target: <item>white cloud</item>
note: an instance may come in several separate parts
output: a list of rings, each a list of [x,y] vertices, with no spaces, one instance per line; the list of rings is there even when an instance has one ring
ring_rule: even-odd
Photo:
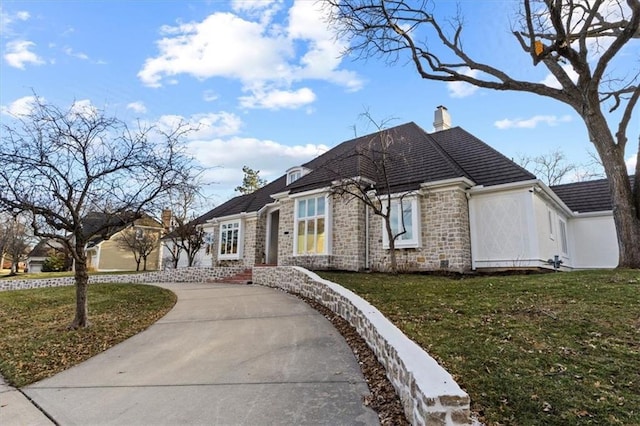
[[[295,109],[311,103],[315,101],[316,97],[315,93],[310,88],[302,88],[295,91],[279,90],[263,91],[265,90],[256,90],[252,95],[240,97],[240,105],[245,108],[262,108],[274,110],[283,109]]]
[[[540,124],[543,123],[549,126],[555,126],[561,123],[570,122],[572,119],[570,115],[565,115],[560,117],[549,115],[537,115],[527,119],[505,119],[494,122],[495,127],[501,130],[515,128],[524,128],[531,129],[536,127]]]
[[[187,135],[190,140],[213,138],[228,136],[237,134],[242,126],[242,120],[234,114],[222,111],[218,113],[196,114],[189,117],[185,117],[178,115],[165,115],[160,117],[155,124],[159,126],[161,130],[168,130],[173,128],[182,122],[195,130]]]
[[[25,64],[30,64],[39,65],[44,64],[44,61],[36,54],[30,51],[31,48],[35,46],[35,43],[25,40],[14,40],[6,44],[6,51],[4,58],[10,66],[21,69],[25,69]]]
[[[552,88],[561,89],[562,87],[559,82],[553,74],[549,73],[540,83]],[[563,65],[562,68],[568,76],[574,83],[577,82],[579,76],[573,69],[570,65]]]
[[[0,106],[0,112],[5,115],[16,117],[27,115],[32,112],[34,106],[37,100],[36,96],[25,96],[14,101],[7,106]],[[40,98],[41,101],[44,101],[44,98]]]
[[[89,60],[89,56],[87,54],[80,52],[76,52],[71,48],[66,46],[63,50],[65,54],[69,56],[84,60]]]
[[[235,13],[215,13],[200,21],[162,27],[163,38],[156,42],[159,52],[156,57],[147,58],[138,75],[143,84],[157,88],[178,75],[185,74],[202,80],[214,77],[222,77],[240,81],[244,92],[250,92],[239,101],[252,107],[273,108],[271,102],[261,102],[267,92],[276,96],[295,93],[298,98],[303,94],[304,102],[297,102],[298,106],[306,105],[310,97],[308,91],[293,90],[291,85],[301,81],[311,79],[327,81],[342,86],[351,91],[360,89],[363,83],[356,73],[341,68],[341,53],[345,46],[335,40],[334,35],[328,28],[317,3],[302,0],[295,2],[288,12],[288,22],[283,25],[274,21],[273,15],[281,6],[281,2],[238,1],[233,3]]]
[[[243,175],[241,168],[245,165],[260,171],[260,176],[270,181],[282,175],[287,168],[305,163],[328,150],[328,146],[311,144],[291,146],[284,145],[270,140],[263,140],[252,138],[233,137],[226,139],[200,140],[190,143],[190,152],[206,167],[222,167],[213,170],[210,179],[226,189],[231,189],[241,183]]]
[[[448,82],[447,87],[449,91],[449,95],[453,98],[462,98],[471,96],[480,88],[465,82],[457,81],[455,82]],[[462,73],[465,75],[474,78],[478,77],[479,71],[477,70],[468,69],[468,70]]]
[[[99,109],[93,105],[91,101],[87,99],[82,100],[78,100],[73,102],[70,109],[70,113],[75,114],[81,116],[85,116],[89,117],[92,116],[96,117],[99,113]]]
[[[214,101],[218,99],[218,96],[214,91],[210,90],[206,90],[203,94],[203,100],[207,101],[205,102],[210,102]]]
[[[6,12],[0,7],[0,34],[5,36],[13,34],[11,27],[12,24],[17,21],[27,21],[30,17],[30,13],[26,11],[19,11],[13,14]]]
[[[145,114],[147,111],[147,109],[143,102],[139,101],[134,102],[130,103],[125,107],[139,114]]]

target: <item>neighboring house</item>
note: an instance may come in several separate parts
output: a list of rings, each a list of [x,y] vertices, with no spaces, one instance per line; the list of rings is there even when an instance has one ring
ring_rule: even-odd
[[[54,240],[44,239],[37,243],[35,247],[28,253],[26,263],[27,270],[31,273],[38,273],[42,272],[42,268],[45,261],[48,258],[54,253],[62,251],[62,245],[58,242]]]
[[[137,266],[133,251],[122,243],[122,239],[129,233],[133,233],[134,237],[143,241],[147,235],[153,235],[155,240],[154,247],[147,259],[146,270],[159,270],[161,266],[161,258],[160,239],[164,231],[162,224],[148,215],[144,215],[140,218],[133,220],[122,218],[107,217],[98,213],[93,213],[85,218],[83,222],[85,233],[89,236],[107,220],[112,222],[110,228],[105,232],[90,239],[86,247],[87,265],[90,270],[102,272],[113,271],[135,271]],[[142,261],[139,268],[142,270]]]
[[[389,265],[388,239],[380,216],[374,215],[364,203],[356,199],[337,195],[335,190],[340,181],[356,178],[369,185],[368,190],[385,193],[387,185],[391,193],[392,222],[396,224],[404,217],[406,232],[396,239],[396,252],[399,269],[409,271],[467,271],[479,269],[530,268],[554,268],[548,261],[557,256],[562,270],[616,266],[618,253],[610,199],[606,180],[548,187],[533,175],[460,127],[451,128],[447,109],[439,106],[435,113],[434,132],[429,134],[412,122],[384,131],[394,140],[388,147],[388,153],[395,161],[388,163],[387,181],[381,181],[374,168],[361,154],[373,148],[379,149],[380,134],[368,135],[344,142],[308,163],[289,169],[286,174],[253,193],[233,198],[197,219],[210,238],[211,243],[202,259],[212,266],[240,265],[249,268],[256,264],[297,265],[314,269],[369,270],[387,270]]]

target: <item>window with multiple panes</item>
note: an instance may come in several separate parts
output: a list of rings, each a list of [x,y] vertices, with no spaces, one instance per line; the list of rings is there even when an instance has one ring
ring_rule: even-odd
[[[218,257],[220,259],[236,259],[240,258],[240,251],[241,237],[240,228],[241,230],[240,220],[232,221],[220,223],[220,231]]]
[[[299,170],[290,171],[287,176],[287,185],[288,185],[294,182],[299,179],[302,175],[302,171],[298,169]]]
[[[395,199],[391,201],[390,209],[391,211],[390,218],[390,222],[393,234],[395,237],[395,248],[404,248],[419,247],[420,243],[420,223],[419,218],[418,203],[416,197],[401,199]],[[383,237],[383,244],[384,248],[389,248],[389,240],[384,222],[383,223],[382,229]]]
[[[325,195],[314,197],[296,200],[295,231],[295,246],[294,250],[296,255],[315,254],[327,254],[327,243],[326,238],[327,232],[326,209],[326,198]]]

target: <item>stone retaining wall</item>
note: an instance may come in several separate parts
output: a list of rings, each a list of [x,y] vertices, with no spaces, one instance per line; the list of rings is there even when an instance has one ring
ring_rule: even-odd
[[[257,284],[278,288],[313,299],[335,312],[350,323],[365,340],[386,370],[387,374],[402,402],[406,416],[413,425],[467,425],[472,423],[470,412],[470,398],[440,365],[421,348],[407,337],[374,307],[364,300],[350,291],[311,272],[299,267],[253,267],[253,282]]]
[[[235,266],[231,267],[203,268],[182,268],[133,274],[122,274],[89,275],[89,284],[98,283],[161,283],[174,282],[178,283],[187,282],[203,282],[230,277],[244,270],[244,266]],[[51,278],[20,280],[0,280],[0,291],[27,289],[49,287],[68,286],[74,284],[74,277],[62,277],[58,278]]]

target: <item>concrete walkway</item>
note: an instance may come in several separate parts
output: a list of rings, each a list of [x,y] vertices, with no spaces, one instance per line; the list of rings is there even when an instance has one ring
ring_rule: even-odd
[[[368,390],[354,356],[342,337],[324,317],[293,296],[266,287],[219,284],[163,284],[178,295],[178,302],[173,310],[147,330],[71,369],[21,390],[59,425],[182,425],[186,424],[229,425],[370,425],[379,424],[376,413],[363,405],[362,400]],[[18,407],[10,401],[0,411],[0,424],[44,424],[49,420],[41,415],[35,419],[8,416]],[[32,415],[35,408],[25,407]]]

